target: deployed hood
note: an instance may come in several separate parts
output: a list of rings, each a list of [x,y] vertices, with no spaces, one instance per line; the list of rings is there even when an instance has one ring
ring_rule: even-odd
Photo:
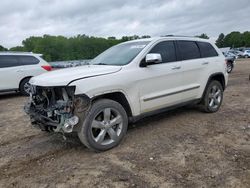
[[[120,66],[97,65],[84,65],[86,66],[81,66],[72,68],[68,68],[59,70],[52,71],[32,78],[29,82],[33,85],[42,86],[64,86],[75,80],[79,79],[83,79],[89,77],[97,76],[101,75],[110,74],[116,72],[117,72],[122,69]]]

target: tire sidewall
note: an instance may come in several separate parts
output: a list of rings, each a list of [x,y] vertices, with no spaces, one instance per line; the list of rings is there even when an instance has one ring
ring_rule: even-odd
[[[91,108],[85,117],[85,120],[84,120],[79,132],[78,131],[78,136],[79,138],[82,142],[84,144],[89,148],[95,151],[103,151],[108,150],[118,145],[126,134],[128,125],[128,120],[126,112],[122,106],[118,103],[114,101],[106,99],[102,99],[94,103],[93,104]],[[106,145],[101,145],[96,143],[93,138],[92,136],[91,127],[92,122],[96,116],[103,108],[113,108],[118,111],[121,115],[123,119],[123,126],[121,132],[119,136],[119,140],[110,144]]]
[[[20,93],[25,96],[29,96],[29,92],[28,94],[24,89],[24,85],[29,82],[29,80],[32,78],[26,78],[22,80],[20,84]]]
[[[233,67],[232,63],[228,63],[227,66],[227,72],[230,73],[232,72],[233,68]],[[228,66],[230,66],[230,69],[228,69]]]

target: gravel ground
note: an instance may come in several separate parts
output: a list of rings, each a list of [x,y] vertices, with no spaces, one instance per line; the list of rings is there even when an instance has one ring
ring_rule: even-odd
[[[230,76],[228,88],[225,92],[223,104],[219,112],[212,114],[201,113],[196,107],[182,108],[147,118],[131,125],[123,142],[117,147],[109,151],[101,153],[93,153],[81,144],[77,137],[73,136],[64,140],[61,135],[45,133],[31,127],[28,118],[22,110],[26,98],[15,94],[0,94],[0,187],[121,187],[246,187],[250,187],[250,83],[249,79],[250,69],[250,60],[239,60]]]

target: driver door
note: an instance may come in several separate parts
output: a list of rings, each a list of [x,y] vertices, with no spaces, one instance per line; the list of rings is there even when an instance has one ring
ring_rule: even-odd
[[[149,53],[156,53],[161,54],[162,59],[162,63],[152,64],[140,69],[140,80],[138,85],[139,87],[139,92],[141,109],[141,113],[149,112],[155,110],[174,105],[182,102],[182,94],[180,91],[183,89],[181,88],[182,82],[182,74],[180,61],[177,61],[176,50],[174,41],[164,41],[157,44],[153,47]]]

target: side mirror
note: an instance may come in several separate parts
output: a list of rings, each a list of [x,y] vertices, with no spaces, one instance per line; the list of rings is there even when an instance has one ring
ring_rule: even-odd
[[[146,59],[145,60],[147,64],[160,63],[162,62],[162,59],[161,54],[155,53],[150,53],[146,55]]]

